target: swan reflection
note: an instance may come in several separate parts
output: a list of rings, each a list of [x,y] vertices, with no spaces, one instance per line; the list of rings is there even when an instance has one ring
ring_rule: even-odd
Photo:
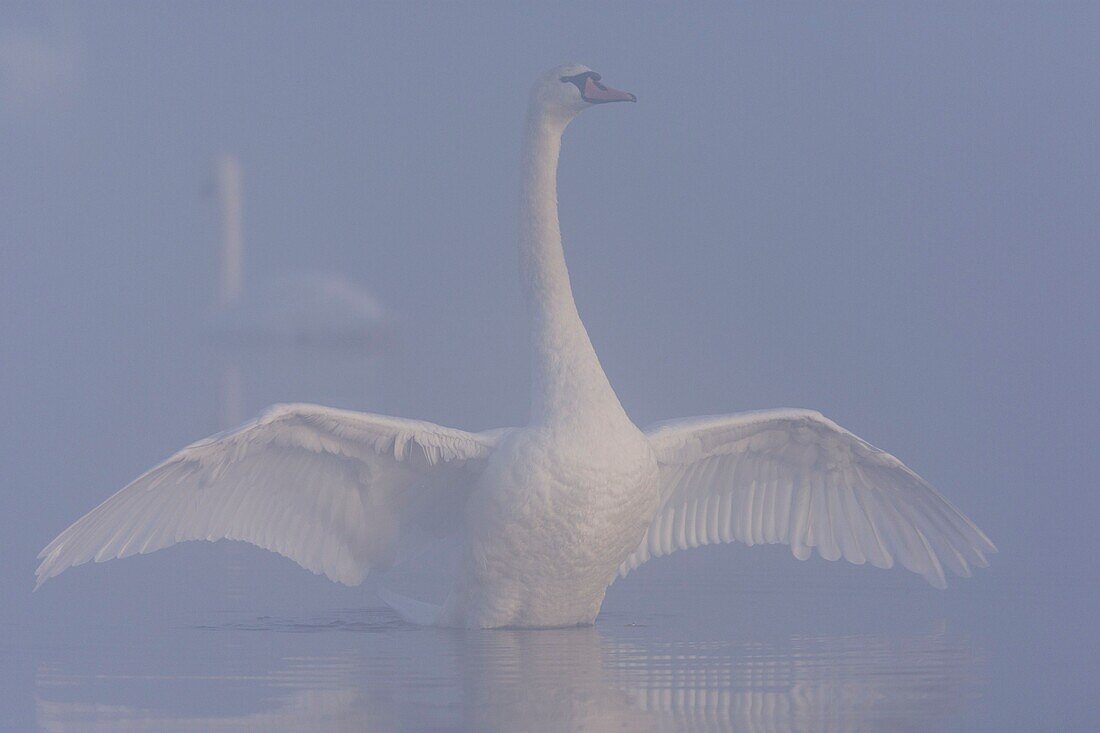
[[[685,642],[654,639],[647,629],[614,627],[543,631],[472,632],[414,629],[398,623],[384,612],[349,613],[320,622],[263,620],[187,632],[186,644],[210,645],[210,654],[190,648],[191,665],[169,650],[167,668],[157,669],[125,657],[127,645],[82,662],[45,660],[39,665],[37,711],[41,731],[391,731],[417,729],[515,730],[680,730],[761,732],[926,729],[964,707],[980,688],[982,660],[976,650],[940,629],[908,636],[798,636],[772,641]]]

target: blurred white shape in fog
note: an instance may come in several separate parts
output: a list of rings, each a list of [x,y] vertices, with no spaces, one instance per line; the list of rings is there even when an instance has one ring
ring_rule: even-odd
[[[238,157],[223,152],[215,162],[216,191],[221,218],[216,305],[211,321],[214,337],[230,348],[222,372],[220,395],[222,427],[231,427],[243,421],[246,401],[242,348],[266,347],[291,348],[306,346],[313,348],[336,348],[350,352],[370,352],[382,349],[394,333],[387,313],[371,294],[342,275],[322,272],[306,272],[247,278],[245,272],[246,259],[244,229],[243,174]]]
[[[236,157],[228,154],[223,154],[218,157],[215,167],[216,171],[218,203],[220,207],[222,243],[220,254],[218,305],[224,309],[237,303],[243,290],[243,264],[244,250],[243,227],[243,195],[241,166]]]
[[[216,162],[217,190],[220,205],[222,242],[219,261],[217,308],[213,322],[216,334],[235,343],[278,343],[363,349],[379,347],[390,337],[391,329],[386,312],[372,295],[342,275],[322,272],[306,272],[263,277],[251,280],[245,276],[245,243],[243,231],[243,190],[241,165],[235,156],[223,153]]]

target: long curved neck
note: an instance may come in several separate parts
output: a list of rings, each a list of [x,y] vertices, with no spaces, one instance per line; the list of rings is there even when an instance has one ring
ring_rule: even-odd
[[[562,134],[567,121],[541,114],[536,107],[528,114],[524,150],[520,227],[521,264],[529,311],[534,363],[534,389],[531,420],[536,423],[571,421],[597,416],[626,416],[602,369],[576,307],[563,251],[557,208],[556,177]]]

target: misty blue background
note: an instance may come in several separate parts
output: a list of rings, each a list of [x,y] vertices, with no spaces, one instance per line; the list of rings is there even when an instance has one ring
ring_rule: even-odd
[[[638,614],[663,614],[663,629],[682,643],[714,638],[800,638],[799,633],[858,635],[870,627],[887,640],[944,632],[972,654],[976,692],[939,728],[1089,730],[1097,668],[1096,471],[1100,193],[1100,11],[1086,4],[617,4],[308,6],[278,3],[6,4],[0,10],[0,712],[0,724],[22,731],[42,722],[43,681],[62,676],[92,703],[120,705],[121,689],[78,682],[136,658],[170,676],[221,643],[182,632],[229,607],[249,617],[319,618],[377,604],[370,586],[348,590],[256,549],[193,543],[153,555],[71,571],[32,596],[35,554],[60,530],[136,475],[186,443],[220,429],[218,386],[227,355],[208,340],[205,322],[213,301],[218,231],[211,166],[218,151],[237,153],[244,167],[247,274],[323,269],[346,273],[399,315],[401,342],[382,355],[279,349],[243,356],[248,412],[275,401],[307,400],[479,429],[522,423],[527,414],[528,355],[514,241],[520,124],[531,79],[549,65],[576,59],[640,100],[584,113],[566,132],[559,184],[563,232],[578,305],[613,385],[638,424],[672,417],[780,406],[813,407],[913,466],[978,523],[1001,549],[990,568],[939,593],[907,573],[791,559],[786,548],[711,547],[652,562],[610,590],[602,639]],[[275,631],[243,637],[241,657],[257,660],[287,641]],[[433,663],[434,639],[404,630],[391,647]],[[168,685],[156,704],[184,715],[190,693]],[[311,634],[287,658],[310,654]]]

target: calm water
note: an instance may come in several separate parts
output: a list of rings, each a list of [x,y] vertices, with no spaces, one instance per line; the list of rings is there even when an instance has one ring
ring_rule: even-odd
[[[983,694],[987,662],[979,644],[953,635],[941,624],[908,635],[810,635],[761,640],[749,636],[701,641],[679,638],[674,621],[650,616],[636,626],[611,613],[595,628],[549,631],[454,632],[412,628],[382,609],[336,611],[322,618],[229,618],[129,644],[90,644],[73,649],[41,651],[34,666],[35,718],[41,731],[248,731],[461,729],[474,730],[702,730],[713,731],[898,730],[938,729],[964,718]]]
[[[121,622],[74,623],[52,630],[44,619],[35,638],[13,643],[15,698],[8,720],[11,730],[72,731],[393,731],[418,730],[535,731],[895,731],[1076,729],[1072,709],[1059,708],[1039,680],[1054,672],[1052,638],[1037,640],[1030,629],[1015,635],[1004,600],[963,587],[950,596],[925,589],[901,574],[877,573],[871,585],[843,566],[796,562],[765,549],[760,556],[728,552],[705,552],[702,567],[732,566],[751,591],[731,598],[728,588],[708,590],[698,562],[690,573],[670,562],[655,565],[654,572],[615,584],[596,627],[559,630],[468,631],[425,629],[407,625],[380,604],[273,614],[256,613],[246,591],[225,594],[221,609],[141,612]],[[225,577],[232,580],[234,555],[252,559],[251,551],[203,547],[213,565],[229,559]],[[794,563],[795,572],[770,582],[769,571]],[[1068,677],[1055,682],[1055,694],[1073,693]]]

